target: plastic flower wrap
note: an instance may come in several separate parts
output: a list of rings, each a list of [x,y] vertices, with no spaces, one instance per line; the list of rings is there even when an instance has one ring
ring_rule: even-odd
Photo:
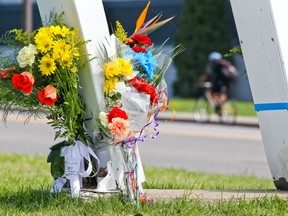
[[[128,200],[136,200],[137,204],[144,196],[141,184],[145,181],[145,176],[138,150],[137,142],[145,140],[149,127],[153,127],[155,134],[150,134],[154,139],[159,133],[156,119],[159,112],[167,110],[168,106],[168,95],[166,83],[164,79],[164,75],[170,64],[173,58],[183,50],[183,46],[178,46],[166,53],[161,49],[164,44],[159,48],[155,48],[153,41],[148,35],[150,33],[171,20],[173,17],[167,19],[163,21],[158,22],[162,14],[160,14],[150,20],[144,23],[150,2],[149,2],[137,21],[135,31],[130,37],[119,21],[116,21],[116,25],[114,33],[106,41],[97,54],[99,60],[99,65],[104,77],[104,97],[103,101],[105,109],[101,111],[96,119],[97,129],[94,134],[94,141],[96,154],[103,156],[107,162],[107,167],[104,163],[101,168],[112,167],[110,171],[107,169],[107,178],[104,182],[108,181],[110,175],[114,175],[118,187],[122,190],[124,195],[128,195]],[[100,182],[97,188],[108,188],[104,183]]]
[[[167,86],[164,79],[164,75],[169,66],[172,61],[172,58],[178,54],[183,50],[183,46],[178,46],[166,54],[161,49],[156,49],[151,38],[147,35],[169,21],[174,17],[158,22],[163,14],[159,14],[144,24],[150,2],[149,2],[137,21],[135,31],[130,37],[118,20],[117,20],[114,34],[107,38],[107,43],[103,44],[103,48],[99,52],[103,73],[105,77],[104,86],[104,101],[106,109],[102,111],[97,119],[99,133],[103,139],[107,139],[111,141],[115,144],[124,144],[133,140],[141,140],[144,130],[147,130],[149,125],[158,124],[154,122],[159,111],[165,111],[168,107],[168,99]]]
[[[86,143],[87,136],[83,126],[85,119],[85,106],[79,94],[79,79],[77,73],[79,66],[79,49],[85,42],[80,40],[77,29],[67,27],[62,21],[62,15],[58,16],[51,14],[51,22],[46,26],[40,28],[34,31],[29,35],[21,30],[14,29],[8,32],[0,38],[0,41],[6,45],[7,51],[0,52],[0,67],[0,87],[1,91],[0,96],[0,107],[3,111],[3,118],[5,122],[8,115],[15,112],[19,114],[27,116],[27,121],[32,117],[40,117],[44,114],[50,121],[55,130],[55,138],[59,137],[67,140],[68,144],[73,144],[73,140],[77,139]]]

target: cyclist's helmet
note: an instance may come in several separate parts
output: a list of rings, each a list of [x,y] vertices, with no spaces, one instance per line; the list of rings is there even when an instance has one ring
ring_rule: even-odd
[[[218,61],[222,59],[222,55],[218,52],[211,52],[209,55],[208,59],[211,61]]]

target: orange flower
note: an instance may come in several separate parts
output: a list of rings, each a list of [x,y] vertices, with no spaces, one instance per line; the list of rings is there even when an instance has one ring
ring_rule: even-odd
[[[10,68],[0,68],[0,79],[6,79],[11,78],[14,74],[14,69],[16,69],[12,67]]]
[[[57,100],[56,88],[54,86],[50,85],[47,86],[38,93],[38,98],[41,103],[49,106],[53,105]]]
[[[22,91],[26,94],[30,94],[32,91],[34,82],[35,82],[34,78],[32,74],[28,72],[23,72],[20,74],[15,74],[12,78],[13,87]]]
[[[110,123],[108,124],[108,128],[114,136],[119,137],[127,137],[129,133],[128,125],[128,121],[122,118],[117,117],[112,119],[112,123]]]

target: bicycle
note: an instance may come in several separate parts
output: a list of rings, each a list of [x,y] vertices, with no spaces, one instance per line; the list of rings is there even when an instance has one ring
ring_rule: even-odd
[[[193,117],[195,122],[200,123],[206,123],[210,121],[212,114],[215,114],[214,108],[215,106],[214,102],[207,96],[207,92],[211,89],[212,85],[210,82],[207,82],[200,84],[200,87],[204,89],[204,94],[198,98],[193,109]],[[235,124],[237,117],[237,110],[238,112],[236,101],[233,99],[228,97],[225,101],[220,107],[220,111],[216,113],[219,119],[219,122],[225,124],[231,124],[229,125]]]

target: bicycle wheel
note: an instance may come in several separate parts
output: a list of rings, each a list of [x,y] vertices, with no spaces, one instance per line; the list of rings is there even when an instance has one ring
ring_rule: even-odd
[[[208,122],[210,120],[211,108],[210,104],[209,103],[206,98],[202,97],[200,98],[199,98],[195,105],[193,112],[193,117],[195,121],[195,122],[202,123]]]
[[[221,111],[220,121],[225,124],[235,124],[237,116],[237,106],[235,100],[229,100],[223,104]]]

